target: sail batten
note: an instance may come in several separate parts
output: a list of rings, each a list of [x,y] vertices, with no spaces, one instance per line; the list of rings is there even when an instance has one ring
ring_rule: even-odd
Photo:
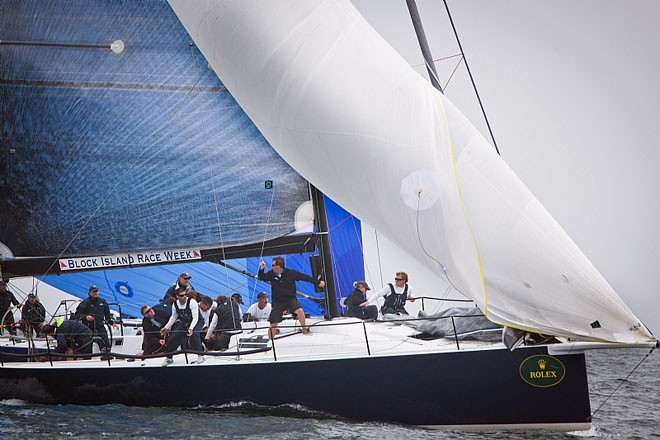
[[[376,33],[347,0],[294,2],[289,0],[228,2],[170,0],[173,9],[232,95],[282,157],[304,177],[360,219],[366,221],[439,275],[445,270],[455,288],[474,300],[495,322],[532,331],[580,339],[619,342],[642,342],[654,339],[606,281],[477,130],[452,103],[429,85]],[[424,203],[416,203],[416,194],[425,194]]]

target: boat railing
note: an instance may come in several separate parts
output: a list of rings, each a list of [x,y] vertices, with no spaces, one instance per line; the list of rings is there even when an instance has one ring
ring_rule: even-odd
[[[429,297],[424,296],[420,297],[417,297],[416,300],[421,298],[421,310],[425,312],[425,299],[426,301],[451,302],[471,303],[475,302],[473,300],[469,299],[453,299],[445,298]]]
[[[288,325],[283,323],[277,327],[284,331],[270,339],[259,341],[238,337],[246,332],[255,329],[247,329],[232,331],[232,336],[237,336],[235,345],[229,350],[200,352],[195,350],[185,349],[154,354],[131,354],[112,352],[104,352],[84,354],[74,354],[56,353],[51,348],[53,338],[46,337],[46,351],[32,354],[9,353],[4,351],[0,353],[0,365],[4,366],[5,357],[21,360],[47,360],[53,365],[53,361],[69,359],[90,359],[99,357],[110,365],[113,359],[124,360],[130,362],[183,354],[187,363],[190,363],[187,355],[192,354],[216,357],[234,357],[238,359],[242,356],[272,351],[274,361],[278,361],[277,346],[279,340],[293,336],[302,332],[300,325],[296,320],[294,324]],[[372,345],[367,327],[371,323],[388,323],[396,325],[443,320],[451,320],[453,330],[452,335],[437,336],[438,338],[453,339],[456,344],[456,349],[461,350],[460,337],[456,327],[456,319],[484,317],[483,313],[457,316],[423,317],[416,318],[400,316],[395,319],[370,321],[357,320],[335,321],[320,321],[309,326],[312,330],[319,325],[346,326],[362,326],[363,342],[367,356],[372,356]],[[99,342],[100,338],[94,337],[90,344]],[[267,330],[268,326],[261,328]],[[271,342],[269,347],[267,341]],[[255,342],[262,342],[260,345]]]
[[[52,316],[54,319],[62,315],[65,319],[69,319],[69,314],[70,316],[69,309],[69,304],[78,303],[82,301],[83,300],[77,299],[63,299],[65,300],[61,300],[58,306]],[[63,307],[64,311],[63,313],[59,310]]]
[[[117,306],[119,314],[118,322],[120,329],[120,336],[124,336],[123,316],[122,313],[121,304],[116,302],[112,303],[108,303],[109,306]],[[112,331],[110,331],[110,337],[112,340]]]
[[[45,351],[29,354],[5,352],[5,351],[0,352],[0,366],[4,366],[5,362],[5,357],[26,361],[34,360],[43,361],[48,361],[52,367],[54,361],[101,358],[106,361],[111,366],[111,361],[115,359],[131,362],[142,360],[158,358],[180,354],[184,354],[185,359],[187,364],[190,363],[187,355],[192,354],[216,357],[233,357],[270,351],[270,347],[250,349],[241,349],[237,346],[235,351],[220,351],[204,352],[188,349],[177,350],[172,352],[164,352],[156,354],[131,354],[112,352],[82,353],[59,353],[52,350],[50,342],[55,340],[47,336],[44,339],[46,343]],[[102,338],[95,336],[87,344],[78,348],[83,348],[94,343],[102,343]],[[185,333],[185,330],[180,331]]]
[[[370,322],[382,322],[394,324],[403,324],[419,322],[424,322],[444,320],[451,320],[453,332],[453,337],[449,336],[438,336],[438,338],[444,338],[453,339],[456,344],[457,350],[461,350],[460,343],[460,339],[456,325],[456,320],[464,318],[483,318],[484,314],[480,312],[475,314],[455,316],[454,315],[435,317],[423,317],[413,318],[399,317],[395,319],[378,320],[374,321],[367,320],[353,321],[333,322],[332,326],[349,326],[360,325],[363,327],[364,341],[367,354],[371,357],[372,353],[366,325]],[[289,337],[302,332],[299,324],[293,325],[281,325],[277,328],[286,329],[296,329],[300,331],[278,335],[272,339],[273,353],[274,360],[277,361],[276,340]],[[325,322],[320,320],[319,322],[309,327],[312,328]]]

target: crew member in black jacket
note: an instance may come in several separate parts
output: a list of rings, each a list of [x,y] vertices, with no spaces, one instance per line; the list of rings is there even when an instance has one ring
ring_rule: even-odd
[[[361,304],[365,302],[364,296],[367,290],[371,290],[366,281],[359,281],[354,283],[355,290],[346,298],[345,303],[347,310],[345,314],[346,317],[354,317],[365,320],[368,319],[376,320],[378,317],[378,310],[376,306],[372,305],[362,306]]]
[[[110,345],[108,335],[104,323],[106,322],[114,327],[116,327],[112,319],[107,301],[99,297],[99,290],[97,286],[91,285],[88,291],[88,298],[82,301],[78,306],[75,313],[74,318],[80,320],[91,329],[95,337],[98,337],[102,340],[97,342],[101,351],[110,351]]]
[[[19,301],[15,298],[14,294],[7,289],[7,285],[4,280],[0,279],[0,318],[3,330],[0,334],[4,332],[4,328],[7,328],[11,335],[16,335],[16,330],[14,327],[13,306],[20,308]]]
[[[165,347],[165,337],[161,335],[160,331],[168,321],[171,316],[163,310],[156,310],[149,306],[145,305],[141,307],[141,312],[143,316],[142,326],[143,332],[142,354],[155,354],[164,351]]]
[[[46,315],[45,307],[39,302],[34,294],[29,293],[26,302],[21,309],[23,322],[22,329],[26,337],[31,337],[34,328],[39,333],[40,325],[44,323]]]
[[[58,353],[77,353],[92,354],[92,332],[87,326],[80,322],[73,320],[65,320],[61,318],[53,325],[43,325],[41,328],[41,333],[51,336],[56,336],[58,344],[54,351]]]
[[[310,332],[306,326],[305,315],[296,297],[296,281],[307,281],[322,288],[326,285],[324,281],[315,279],[305,274],[285,268],[285,263],[283,257],[275,257],[272,261],[272,270],[264,273],[265,262],[261,261],[259,266],[258,279],[263,281],[267,281],[271,283],[272,309],[269,319],[271,324],[269,334],[272,339],[276,333],[276,328],[282,320],[282,314],[286,309],[291,313],[296,315],[301,325],[302,331],[305,335]]]
[[[216,299],[217,306],[214,312],[206,334],[205,340],[212,350],[226,350],[229,346],[232,335],[238,330],[242,330],[242,318],[238,303],[236,301],[228,299],[225,295],[219,295]]]

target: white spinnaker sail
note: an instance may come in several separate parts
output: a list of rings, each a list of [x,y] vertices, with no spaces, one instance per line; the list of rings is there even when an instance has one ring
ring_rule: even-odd
[[[493,322],[538,332],[582,339],[621,342],[642,342],[654,339],[573,242],[461,112],[422,78],[375,32],[348,0],[274,0],[264,1],[170,0],[173,9],[223,82],[279,154],[303,176],[359,218],[368,222],[428,267],[445,275],[460,292],[473,299]]]

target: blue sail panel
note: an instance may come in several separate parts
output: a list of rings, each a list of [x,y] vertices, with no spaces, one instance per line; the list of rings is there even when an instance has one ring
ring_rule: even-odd
[[[335,278],[335,288],[339,302],[353,291],[353,283],[365,279],[364,260],[362,242],[361,224],[359,220],[325,195],[325,204],[330,236],[330,242],[333,258],[333,267]],[[341,310],[341,304],[338,309]]]
[[[258,242],[293,232],[296,209],[309,199],[307,184],[273,150],[212,71],[166,2],[87,1],[47,2],[28,0],[0,3],[0,63],[0,101],[3,109],[0,142],[0,242],[3,254],[17,256],[70,255],[102,255],[143,250],[186,248],[216,248]],[[120,39],[125,47],[119,54],[112,51],[109,44]],[[106,45],[100,48],[79,47],[84,44]]]

